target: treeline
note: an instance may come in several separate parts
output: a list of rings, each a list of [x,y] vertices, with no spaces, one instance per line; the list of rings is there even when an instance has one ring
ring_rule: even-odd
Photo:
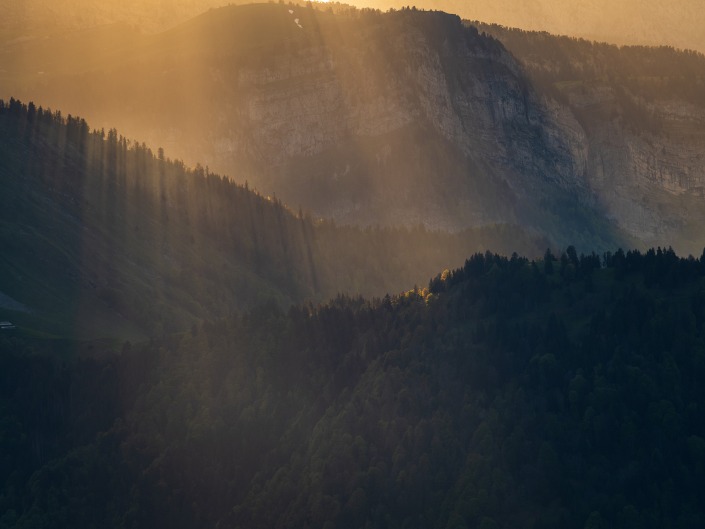
[[[540,260],[477,253],[459,269],[440,273],[427,287],[371,301],[341,296],[326,304],[296,306],[285,312],[271,304],[235,317],[206,322],[182,334],[166,336],[140,346],[125,345],[120,355],[101,358],[84,350],[81,361],[61,362],[41,343],[10,337],[0,338],[3,475],[8,476],[0,495],[4,527],[262,527],[373,527],[696,528],[705,523],[700,491],[705,489],[705,391],[705,257],[682,259],[669,250],[582,255],[570,248],[557,257],[548,252]]]
[[[167,325],[170,319],[183,323],[184,317],[206,316],[259,301],[264,295],[286,300],[314,297],[319,291],[313,259],[313,223],[291,215],[280,203],[256,194],[202,168],[188,169],[181,162],[154,155],[147,146],[129,141],[114,131],[91,131],[84,121],[13,101],[0,105],[5,190],[0,199],[3,220],[10,225],[5,235],[11,239],[5,258],[25,270],[21,273],[48,281],[50,288],[65,285],[55,297],[55,307],[38,296],[32,283],[16,281],[11,295],[26,299],[28,305],[42,309],[63,307],[72,298],[94,297],[129,319],[153,325]],[[27,255],[36,253],[46,257],[34,264]]]
[[[688,81],[702,82],[705,74],[705,55],[691,50],[680,50],[670,46],[620,46],[571,37],[554,35],[544,32],[528,31],[474,21],[472,25],[498,39],[536,74],[550,75],[555,82],[578,80],[615,79],[637,83],[642,82],[641,88],[654,90],[652,96],[663,95],[656,92],[658,84],[649,85],[649,81],[669,81],[679,88],[671,95],[696,98],[692,102],[703,103],[702,91],[693,86],[688,86]]]
[[[3,191],[0,195],[0,219],[3,259],[0,263],[0,290],[40,313],[49,313],[62,320],[52,330],[61,335],[74,326],[97,327],[91,319],[102,313],[110,321],[105,333],[116,333],[116,321],[137,325],[148,335],[185,329],[198,320],[225,316],[234,310],[272,300],[284,307],[295,301],[326,299],[340,292],[378,296],[427,281],[437,270],[456,264],[478,249],[515,250],[537,255],[548,242],[511,226],[493,226],[450,235],[429,231],[420,226],[412,229],[351,229],[312,219],[307,213],[293,213],[276,198],[266,197],[198,165],[193,169],[118,134],[116,130],[91,130],[84,120],[13,100],[0,103],[0,148]]]

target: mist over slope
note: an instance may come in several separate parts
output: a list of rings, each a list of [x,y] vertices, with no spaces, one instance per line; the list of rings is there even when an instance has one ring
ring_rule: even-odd
[[[537,256],[548,242],[512,226],[496,226],[452,235],[417,229],[356,229],[315,221],[305,214],[294,214],[277,199],[261,196],[199,166],[193,169],[118,134],[116,130],[92,131],[84,120],[13,101],[0,102],[0,246],[0,292],[5,300],[0,307],[0,318],[42,333],[60,336],[137,338],[181,330],[195,323],[267,302],[282,306],[306,300],[320,301],[342,292],[378,297],[425,282],[439,270],[463,261],[467,255],[481,248],[526,251]]]
[[[46,42],[44,51],[4,47],[11,69],[6,90],[91,119],[168,148],[188,162],[198,161],[216,170],[243,177],[267,193],[275,192],[287,203],[350,224],[407,224],[454,230],[500,222],[525,225],[545,234],[558,245],[576,244],[585,249],[611,248],[627,240],[618,223],[606,222],[600,205],[584,178],[583,132],[569,111],[547,100],[533,88],[517,62],[498,42],[462,25],[456,16],[407,10],[388,14],[353,11],[342,14],[273,4],[236,6],[210,11],[172,30],[149,37],[126,39],[121,47],[99,51],[97,55],[61,53],[62,46],[75,50],[76,44]]]
[[[434,9],[456,14],[464,18],[532,30],[540,30],[621,44],[667,45],[705,52],[705,43],[702,28],[705,23],[705,15],[698,0],[676,0],[669,2],[654,0],[627,0],[617,3],[598,0],[575,2],[559,2],[555,0],[538,0],[531,2],[512,0],[483,0],[468,2],[461,0],[422,0],[412,3],[420,9]],[[4,32],[16,35],[36,34],[37,32],[84,28],[104,24],[124,23],[151,32],[162,30],[182,22],[208,9],[234,4],[251,3],[245,0],[151,0],[147,2],[136,0],[106,0],[99,2],[88,0],[64,0],[59,3],[48,0],[0,0],[3,17],[0,21],[0,39]],[[390,8],[399,9],[412,4],[397,0],[353,0],[344,4],[326,2],[321,4],[324,8],[345,8],[345,4],[386,10]]]
[[[4,15],[0,21],[0,37],[28,36],[51,32],[91,28],[97,26],[115,24],[125,24],[146,31],[162,30],[194,16],[209,8],[235,3],[246,3],[221,0],[124,0],[120,1],[64,0],[57,2],[46,0],[26,0],[19,2],[12,0],[0,0],[0,8]]]
[[[0,426],[3,438],[0,527],[13,529],[62,527],[196,528],[200,527],[455,528],[549,528],[620,527],[695,529],[705,523],[701,495],[705,482],[705,396],[701,382],[705,374],[705,259],[679,259],[673,252],[658,250],[577,257],[573,251],[536,261],[485,254],[473,255],[462,268],[438,276],[427,287],[372,302],[342,296],[324,305],[296,307],[285,312],[269,307],[195,326],[188,332],[156,338],[149,343],[124,347],[120,355],[84,355],[68,362],[40,341],[0,336]]]
[[[143,138],[194,164],[198,162],[280,197],[286,203],[347,224],[424,225],[449,231],[496,223],[521,224],[546,235],[558,247],[574,244],[585,250],[638,245],[672,245],[683,252],[698,253],[705,241],[699,229],[704,171],[699,153],[705,148],[705,133],[701,124],[705,109],[697,94],[705,76],[705,60],[702,55],[663,49],[562,45],[559,65],[546,47],[545,57],[528,58],[518,40],[507,42],[512,55],[500,41],[510,36],[483,26],[483,34],[448,14],[408,10],[386,13],[338,9],[333,11],[274,4],[218,8],[165,32],[151,36],[112,26],[109,39],[98,30],[66,35],[61,39],[5,45],[0,52],[5,60],[4,91],[90,118],[92,123]],[[596,67],[605,57],[612,66]],[[654,115],[662,125],[654,130]]]

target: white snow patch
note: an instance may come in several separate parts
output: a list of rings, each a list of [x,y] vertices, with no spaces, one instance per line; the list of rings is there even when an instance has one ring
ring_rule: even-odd
[[[303,29],[303,27],[299,22],[299,20],[301,19],[297,18],[295,19],[294,20],[294,21],[298,27]]]
[[[293,15],[294,11],[291,9],[289,9],[288,12]]]

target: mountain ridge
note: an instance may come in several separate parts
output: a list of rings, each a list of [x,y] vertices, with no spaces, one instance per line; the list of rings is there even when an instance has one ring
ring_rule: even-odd
[[[199,166],[189,170],[180,160],[170,160],[161,149],[155,154],[143,143],[129,141],[114,130],[92,132],[84,120],[11,100],[6,104],[0,100],[0,176],[5,190],[0,198],[0,240],[4,249],[0,261],[0,291],[31,309],[31,313],[0,309],[0,316],[30,329],[60,336],[121,337],[142,338],[189,327],[193,323],[267,302],[284,306],[306,300],[320,301],[341,292],[381,296],[421,282],[481,247],[524,248],[537,255],[548,241],[514,226],[498,226],[451,235],[417,228],[396,229],[336,227],[334,223],[312,219],[309,214],[291,212],[278,198],[263,196]]]
[[[514,58],[495,40],[463,27],[457,15],[409,10],[383,14],[371,10],[338,14],[291,6],[273,4],[224,7],[150,39],[147,55],[126,53],[115,68],[78,76],[58,75],[42,90],[43,81],[17,89],[28,97],[87,116],[158,144],[162,143],[192,163],[197,160],[227,174],[242,174],[259,188],[326,217],[353,224],[418,225],[453,230],[500,222],[521,223],[549,236],[557,246],[573,243],[586,250],[611,248],[629,241],[618,224],[605,220],[598,202],[584,182],[579,151],[582,132],[562,107],[545,103],[532,87]],[[255,46],[223,24],[229,15],[237,24],[260,24]],[[188,30],[206,38],[190,49],[191,59],[181,57]],[[141,85],[128,81],[136,75]]]
[[[630,0],[617,6],[602,0],[592,0],[578,4],[557,4],[549,0],[541,0],[528,4],[513,0],[466,2],[455,0],[425,0],[414,4],[420,9],[439,10],[456,14],[464,18],[516,27],[629,45],[669,45],[684,49],[695,49],[705,53],[705,47],[698,23],[704,21],[697,0],[677,0],[666,5],[652,0]],[[147,4],[135,0],[97,3],[87,0],[64,1],[60,9],[47,0],[27,0],[20,5],[10,0],[3,0],[0,5],[6,16],[0,23],[0,30],[23,33],[61,29],[82,28],[118,22],[126,23],[152,33],[173,27],[205,10],[221,7],[226,3],[221,0],[156,0]],[[358,0],[351,3],[358,8],[400,9],[409,4],[393,0]],[[351,9],[351,5],[334,2],[320,2],[319,7],[326,9],[340,10]],[[305,6],[304,2],[288,3],[292,5]],[[238,0],[238,4],[249,3]]]

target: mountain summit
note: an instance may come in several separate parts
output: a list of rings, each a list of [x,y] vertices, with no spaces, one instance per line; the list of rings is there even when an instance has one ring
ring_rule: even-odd
[[[701,187],[705,177],[698,154],[705,144],[702,127],[692,126],[675,142],[668,142],[668,132],[705,115],[702,103],[684,101],[680,94],[646,100],[641,84],[606,81],[598,91],[563,90],[586,81],[579,75],[541,84],[521,56],[509,52],[500,39],[462,23],[458,16],[407,9],[383,14],[372,10],[324,10],[279,4],[216,8],[171,30],[155,35],[115,40],[117,46],[86,55],[68,50],[93,49],[90,35],[65,36],[63,41],[5,46],[7,57],[24,57],[7,87],[25,99],[34,99],[165,147],[177,156],[247,180],[265,193],[275,192],[284,202],[348,224],[419,225],[453,231],[493,223],[521,224],[550,238],[557,245],[600,250],[623,244],[673,244],[681,251],[697,253],[704,242],[698,231]],[[617,118],[628,111],[645,118],[657,113],[666,125],[658,132]],[[688,61],[695,80],[705,76],[705,59],[699,55],[673,52],[670,61]],[[565,60],[579,72],[598,57],[572,50]],[[637,64],[646,65],[659,53],[658,49],[640,49]],[[637,138],[632,142],[613,142],[603,135]],[[656,179],[646,187],[638,182],[647,172]],[[652,74],[638,68],[632,73],[637,80]],[[615,99],[613,106],[599,106],[601,98]]]

